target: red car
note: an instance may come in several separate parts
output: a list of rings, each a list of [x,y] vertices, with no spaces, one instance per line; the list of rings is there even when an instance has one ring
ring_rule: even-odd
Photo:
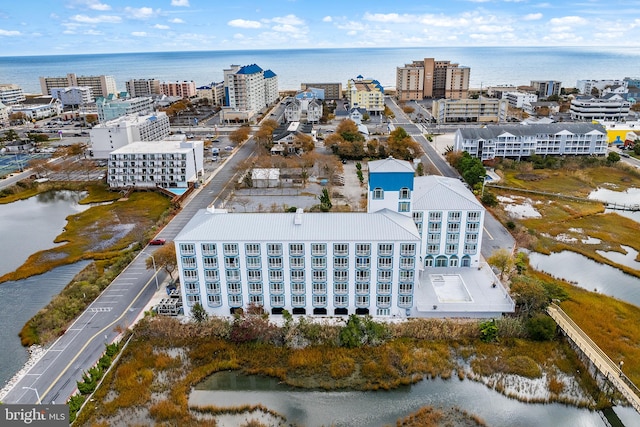
[[[149,243],[149,245],[164,245],[166,241],[165,239],[158,238],[151,240]]]

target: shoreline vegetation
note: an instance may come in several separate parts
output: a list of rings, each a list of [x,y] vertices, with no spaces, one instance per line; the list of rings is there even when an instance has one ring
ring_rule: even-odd
[[[336,335],[342,326],[318,325],[300,318],[287,327],[299,330],[288,338],[295,345],[285,346],[286,335],[279,347],[270,343],[239,339],[259,332],[264,337],[271,328],[264,316],[249,312],[240,320],[206,319],[185,324],[167,318],[149,317],[133,330],[133,339],[93,397],[103,404],[79,414],[79,421],[100,426],[119,420],[169,422],[187,422],[189,426],[200,424],[187,402],[190,389],[213,372],[232,369],[245,373],[273,376],[293,385],[315,384],[319,387],[347,387],[359,390],[385,389],[434,377],[478,380],[508,396],[527,401],[555,401],[592,408],[606,407],[610,404],[564,340],[536,341],[530,339],[532,320],[551,299],[560,300],[559,304],[612,360],[625,360],[625,373],[635,384],[640,383],[640,350],[634,343],[640,342],[640,308],[607,296],[587,291],[530,268],[524,255],[501,266],[521,311],[518,318],[503,318],[496,322],[495,341],[483,342],[485,330],[479,321],[409,321],[402,324],[387,324],[388,334],[381,342],[370,342],[368,347],[336,347]],[[640,277],[640,272],[617,265],[597,254],[595,250],[624,251],[621,244],[640,251],[637,223],[613,213],[604,213],[602,206],[587,200],[583,203],[527,195],[543,218],[513,218],[497,203],[488,209],[514,234],[519,247],[545,253],[563,250],[572,250]],[[540,169],[535,162],[504,162],[494,165],[504,184],[517,189],[512,191],[485,186],[485,195],[511,197],[518,194],[517,188],[583,196],[601,186],[617,190],[640,186],[640,173],[617,165],[588,164],[587,160],[569,159]],[[129,240],[94,263],[99,274],[126,265],[125,258],[137,240],[129,236]],[[45,343],[64,331],[64,325],[45,333],[32,320],[28,324],[32,339]],[[543,380],[547,395],[532,397],[533,386],[518,381],[513,385],[512,378]],[[172,207],[167,199],[156,204],[162,206],[149,228],[165,221]],[[134,192],[129,200],[145,210],[145,218],[149,220],[148,200]],[[97,189],[74,187],[88,192],[93,201],[105,200]],[[559,237],[569,232],[578,241],[568,244]],[[45,191],[70,188],[66,185],[50,184]],[[590,237],[601,239],[597,245],[580,243]],[[32,196],[33,188],[24,185],[22,194]],[[138,405],[146,405],[145,414],[140,416]],[[95,216],[92,208],[84,212]],[[113,209],[112,204],[102,215]],[[22,195],[10,195],[14,200]],[[73,282],[86,282],[77,278]]]

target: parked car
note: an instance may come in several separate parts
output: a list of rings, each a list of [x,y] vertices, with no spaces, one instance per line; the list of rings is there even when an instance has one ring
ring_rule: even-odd
[[[227,151],[231,151],[235,148],[232,146],[226,146],[225,149]]]
[[[156,239],[152,239],[149,243],[149,245],[163,245],[167,242],[166,241],[165,239],[158,238],[154,238]]]

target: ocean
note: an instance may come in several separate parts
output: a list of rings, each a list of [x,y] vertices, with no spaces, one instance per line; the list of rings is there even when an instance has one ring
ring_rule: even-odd
[[[27,93],[40,93],[39,76],[65,76],[68,72],[80,75],[110,75],[114,77],[119,90],[125,90],[125,82],[130,79],[155,78],[163,81],[192,80],[199,86],[223,80],[223,70],[233,64],[241,65],[256,64],[277,74],[280,90],[299,89],[302,82],[341,82],[345,85],[347,80],[360,76],[377,79],[385,88],[395,88],[396,67],[429,57],[471,67],[470,86],[476,88],[502,84],[526,85],[532,80],[560,80],[563,87],[574,87],[578,79],[619,79],[640,76],[640,47],[467,47],[425,48],[365,48],[219,51],[166,52],[0,57],[0,83],[16,83]]]

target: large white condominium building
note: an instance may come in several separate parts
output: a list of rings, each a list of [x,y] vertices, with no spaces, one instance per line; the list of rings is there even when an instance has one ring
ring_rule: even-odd
[[[157,187],[183,189],[195,183],[204,172],[204,154],[203,141],[195,140],[187,141],[183,134],[179,136],[158,141],[134,142],[113,151],[109,154],[107,182],[111,188],[136,187]]]
[[[495,275],[479,258],[485,209],[459,180],[435,176],[415,177],[413,167],[409,162],[389,158],[369,163],[369,211],[365,213],[277,213],[230,213],[212,208],[198,212],[175,239],[179,274],[186,315],[197,302],[210,314],[228,316],[251,305],[261,306],[268,314],[279,315],[285,310],[295,315],[326,316],[365,314],[386,318],[431,317],[494,317],[514,310],[514,303]]]
[[[41,90],[43,95],[51,95],[51,90],[54,88],[59,88],[83,86],[87,86],[91,88],[94,97],[105,97],[117,94],[117,91],[115,79],[111,76],[102,75],[98,76],[78,76],[72,72],[63,77],[40,77]]]
[[[76,107],[88,104],[93,102],[94,98],[90,87],[86,86],[82,87],[75,87],[53,88],[51,90],[51,96],[60,100],[64,108],[65,107],[69,106]]]
[[[18,104],[26,99],[22,89],[18,85],[12,84],[0,84],[0,102],[8,106]]]
[[[610,94],[600,98],[595,98],[590,96],[578,97],[571,101],[570,112],[572,120],[578,120],[591,121],[595,120],[608,121],[620,121],[625,119],[629,113],[630,107],[630,103],[621,96],[617,94]]]
[[[131,79],[126,82],[126,90],[130,96],[134,98],[137,97],[157,95],[161,95],[160,86],[160,80],[156,79]]]
[[[234,65],[224,71],[225,106],[234,111],[247,113],[247,117],[253,117],[263,109],[277,101],[279,96],[278,91],[278,81],[277,76],[272,70],[264,70],[256,64],[253,64],[244,66]]]
[[[164,111],[151,114],[143,115],[126,115],[97,125],[92,128],[90,132],[91,145],[94,157],[98,158],[107,159],[112,151],[138,141],[156,141],[164,139],[169,135],[170,129],[169,119]]]
[[[454,139],[454,150],[468,152],[471,156],[483,160],[491,160],[495,158],[514,158],[518,159],[536,154],[541,155],[606,155],[608,143],[606,130],[602,125],[587,123],[553,123],[549,124],[505,125],[490,125],[480,128],[461,128],[457,130]]]

